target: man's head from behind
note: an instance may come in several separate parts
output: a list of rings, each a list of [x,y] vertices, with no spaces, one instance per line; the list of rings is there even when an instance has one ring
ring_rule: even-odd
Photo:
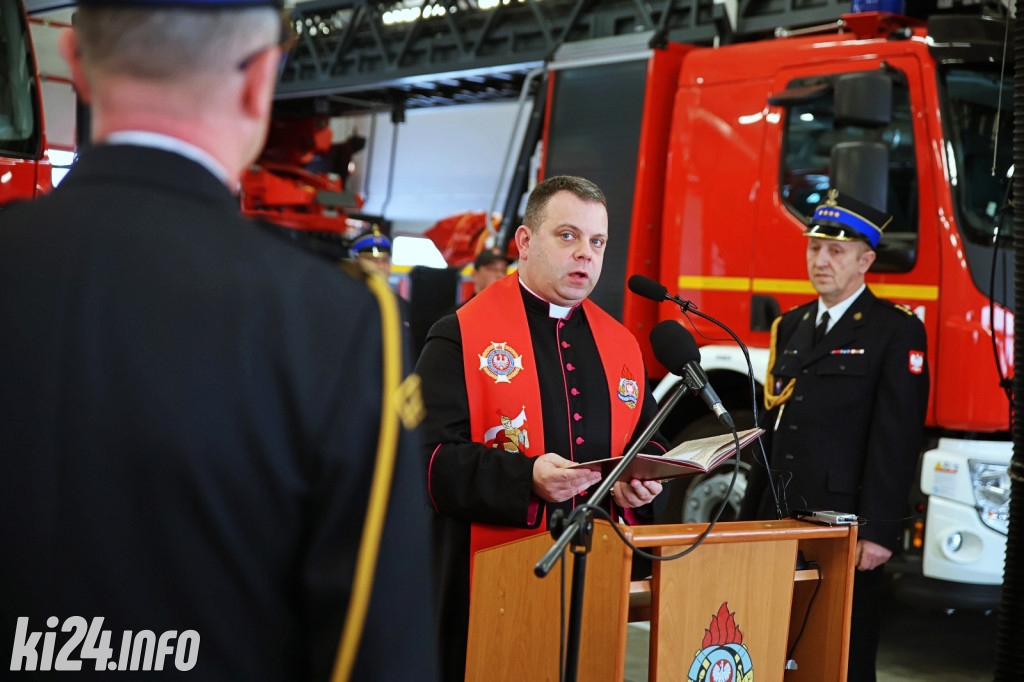
[[[506,275],[510,264],[509,260],[498,252],[490,249],[483,249],[476,257],[473,264],[472,280],[474,287],[474,293],[477,294]]]
[[[830,307],[854,294],[864,282],[865,275],[876,258],[875,250],[883,231],[891,219],[887,214],[835,190],[830,190],[827,200],[817,207],[805,235],[809,237],[807,248],[807,264],[810,281],[826,305]]]
[[[226,165],[249,165],[263,145],[279,63],[282,24],[276,0],[231,1],[227,0],[81,0],[74,22],[76,28],[61,35],[59,49],[71,68],[78,95],[93,107],[93,136],[98,142],[116,130],[146,130],[175,136],[205,148],[206,138],[212,138],[213,153],[232,156],[221,160]]]
[[[530,194],[523,220],[515,235],[520,257],[518,270],[521,279],[528,288],[548,301],[563,306],[571,306],[582,302],[591,292],[599,279],[608,238],[608,223],[605,195],[595,184],[585,179],[571,176],[556,176],[541,182]]]

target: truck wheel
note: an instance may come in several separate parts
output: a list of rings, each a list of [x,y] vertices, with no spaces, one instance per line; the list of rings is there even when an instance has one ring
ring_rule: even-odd
[[[730,459],[722,464],[712,472],[693,478],[684,496],[681,517],[682,523],[705,523],[710,521],[727,493],[732,478],[736,459]],[[745,494],[747,483],[747,474],[751,465],[741,459],[739,471],[728,502],[719,519],[723,521],[731,521],[736,519]]]
[[[707,474],[694,477],[683,477],[666,482],[662,495],[665,499],[660,505],[656,504],[656,523],[704,523],[709,522],[725,495],[730,483],[735,465],[735,459],[729,459]],[[739,472],[728,502],[719,519],[725,521],[735,520],[746,491],[747,481],[751,458],[748,447],[742,451]],[[714,415],[709,414],[689,424],[670,441],[673,446],[686,441],[723,433],[724,428]],[[739,431],[754,425],[751,411],[738,411],[732,414]]]

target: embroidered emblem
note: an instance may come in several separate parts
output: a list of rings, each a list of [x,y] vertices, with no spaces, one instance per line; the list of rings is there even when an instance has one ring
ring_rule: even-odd
[[[866,351],[863,349],[835,349],[829,352],[832,355],[863,355]]]
[[[495,380],[495,383],[509,383],[523,367],[521,355],[506,343],[492,342],[479,357],[480,361],[479,369]]]
[[[409,429],[415,428],[425,416],[426,412],[422,402],[421,387],[421,378],[415,374],[410,374],[399,386],[394,397],[394,406],[404,426]]]
[[[626,404],[630,409],[635,409],[638,401],[638,397],[639,389],[638,384],[634,377],[625,364],[622,369],[622,374],[619,380],[617,395],[619,400]]]
[[[516,417],[512,418],[502,414],[501,410],[495,410],[501,423],[488,429],[484,435],[484,444],[488,447],[500,449],[510,452],[518,451],[524,453],[529,446],[528,432],[526,428],[527,419],[524,406]]]
[[[925,359],[924,352],[916,350],[909,351],[908,369],[913,374],[920,374],[923,372]]]
[[[729,613],[727,603],[723,603],[716,615],[712,617],[710,625],[705,631],[701,649],[697,654],[689,669],[687,680],[691,682],[754,682],[752,661],[746,646],[742,644],[743,637],[734,620],[735,613]]]

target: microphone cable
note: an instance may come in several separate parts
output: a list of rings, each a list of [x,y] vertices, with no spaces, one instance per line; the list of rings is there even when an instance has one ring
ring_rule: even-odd
[[[821,586],[822,580],[822,570],[820,565],[817,561],[809,560],[804,563],[807,568],[814,567],[817,571],[817,582],[808,603],[800,629],[787,653],[785,668],[786,670],[797,669],[796,661],[792,658],[796,648],[805,630],[813,604]]]
[[[756,381],[754,377],[752,364],[747,347],[731,329],[716,319],[699,311],[691,301],[667,294],[667,288],[650,278],[639,274],[634,274],[628,279],[627,286],[633,293],[657,302],[670,301],[678,305],[683,316],[689,323],[704,338],[708,337],[697,330],[697,326],[688,314],[691,312],[723,329],[735,342],[741,350],[747,366],[750,385],[754,426],[762,428],[757,402]],[[757,462],[756,454],[752,455],[756,463],[762,463],[768,476],[768,486],[771,492],[777,518],[784,518],[768,458],[763,443],[759,437],[758,444],[761,454],[761,462]],[[733,477],[722,503],[722,509],[731,495],[738,472],[741,453],[737,451],[737,462]]]
[[[692,328],[704,338],[709,338],[697,329],[697,325],[689,317],[689,312],[718,326],[731,336],[743,354],[748,370],[748,378],[750,385],[754,423],[755,427],[764,428],[760,423],[760,414],[758,409],[756,383],[754,376],[752,362],[750,358],[748,348],[730,328],[714,318],[699,311],[694,304],[684,299],[675,300],[679,297],[670,297],[666,299],[678,304],[681,312]],[[761,455],[761,461],[767,473],[769,483],[768,487],[771,492],[777,518],[784,518],[768,457],[762,440],[758,437],[758,445]],[[722,509],[728,500],[738,474],[740,454],[738,450],[737,455],[737,463],[733,478],[723,499]],[[757,458],[755,453],[754,458],[756,463]]]
[[[739,471],[740,451],[740,443],[736,427],[731,427],[736,454],[732,480],[726,495],[723,499],[705,530],[698,536],[694,542],[683,550],[675,554],[664,556],[654,555],[635,546],[620,529],[618,524],[607,510],[588,502],[575,508],[568,518],[570,523],[578,513],[582,513],[586,510],[610,522],[613,531],[617,534],[622,542],[638,555],[652,561],[670,561],[682,558],[697,549],[704,541],[712,531],[719,519],[727,503]],[[676,390],[688,390],[684,383]]]

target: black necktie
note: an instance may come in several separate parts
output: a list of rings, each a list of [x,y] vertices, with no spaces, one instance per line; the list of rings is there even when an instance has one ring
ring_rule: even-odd
[[[827,311],[823,312],[819,322],[814,330],[813,341],[814,345],[817,345],[825,334],[828,326],[829,319],[829,315]]]

